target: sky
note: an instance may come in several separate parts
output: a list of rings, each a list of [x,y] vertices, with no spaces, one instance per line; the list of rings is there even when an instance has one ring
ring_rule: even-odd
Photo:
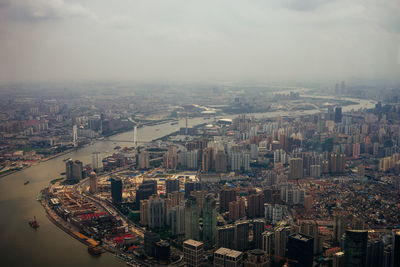
[[[250,81],[261,82],[292,81],[322,81],[333,82],[351,79],[382,80],[400,80],[400,0],[177,0],[0,0],[0,83],[42,81],[77,81],[94,80],[230,82]]]

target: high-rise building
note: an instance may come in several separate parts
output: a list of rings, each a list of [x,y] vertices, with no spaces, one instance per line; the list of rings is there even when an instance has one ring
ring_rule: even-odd
[[[342,237],[345,232],[345,224],[343,216],[337,215],[334,217],[333,228],[333,238],[336,244],[340,244]]]
[[[233,267],[241,267],[243,264],[243,253],[239,251],[234,250],[222,247],[220,248],[214,252],[214,262],[213,266],[216,267],[228,267],[226,266]]]
[[[300,233],[308,236],[313,237],[313,242],[314,242],[313,246],[314,250],[313,252],[314,254],[318,254],[320,251],[320,242],[318,224],[315,222],[317,221],[302,221],[300,224]]]
[[[74,161],[70,160],[66,162],[66,179],[69,180],[81,180],[83,177],[83,164],[81,161],[77,160]]]
[[[248,217],[250,218],[263,217],[264,215],[264,194],[262,193],[258,193],[256,194],[252,194],[248,196]]]
[[[252,250],[247,254],[248,256],[246,260],[244,262],[244,267],[269,267],[270,265],[270,258],[263,250],[257,249],[253,249],[255,250]]]
[[[234,221],[239,219],[239,202],[237,201],[231,201],[233,202],[229,202],[229,219]]]
[[[200,191],[201,189],[201,184],[197,182],[186,182],[185,185],[185,198],[188,198],[191,194],[192,191]]]
[[[257,144],[252,144],[250,148],[251,159],[256,160],[258,159],[258,148]]]
[[[262,249],[262,235],[265,229],[265,221],[262,219],[257,219],[252,222],[253,239],[254,247],[257,249]]]
[[[184,260],[185,266],[190,267],[200,267],[202,264],[203,259],[204,255],[204,247],[203,243],[195,240],[190,239],[183,242],[183,248]]]
[[[199,230],[199,217],[198,206],[196,198],[193,196],[189,196],[185,204],[185,238],[190,239],[198,240],[200,239]]]
[[[210,194],[208,194],[205,199],[204,203],[203,216],[203,241],[207,247],[211,247],[215,244],[216,236],[217,215],[216,202],[215,198]]]
[[[168,179],[165,181],[166,187],[166,194],[173,193],[171,192],[179,191],[179,180],[177,179],[171,180],[173,179]]]
[[[217,248],[222,247],[234,249],[235,245],[234,243],[235,237],[235,226],[231,225],[226,225],[228,226],[225,226],[217,228]]]
[[[393,267],[400,267],[400,231],[395,231],[397,232],[393,232],[393,242],[392,247],[393,263]]]
[[[122,202],[122,180],[119,178],[111,178],[111,190],[112,202],[116,204],[118,204]]]
[[[90,174],[89,183],[89,187],[90,185],[89,190],[91,194],[92,192],[92,194],[97,192],[97,188],[98,184],[97,180],[97,176],[95,172],[91,172]]]
[[[202,154],[202,172],[205,173],[209,172],[213,167],[213,149],[209,147],[205,148],[204,147]]]
[[[336,107],[335,110],[334,122],[337,123],[341,123],[342,121],[342,108],[340,107]]]
[[[140,151],[138,158],[138,168],[141,169],[149,169],[150,167],[150,161],[149,152],[144,150],[142,151]]]
[[[157,194],[157,181],[155,180],[145,180],[139,187],[137,191],[136,192],[136,209],[139,209],[141,199],[142,200],[148,199],[151,195],[156,194]]]
[[[184,235],[185,233],[185,205],[182,203],[178,205],[173,207],[169,210],[168,217],[168,223],[171,229],[171,232],[172,236],[177,236]]]
[[[346,267],[365,266],[366,264],[367,245],[368,239],[368,232],[365,230],[346,230],[345,238],[344,242],[345,264]]]
[[[182,167],[189,169],[193,169],[197,170],[198,168],[198,158],[199,152],[196,148],[196,150],[189,151],[185,151],[181,153],[181,163]]]
[[[146,226],[150,225],[149,224],[149,219],[150,215],[149,214],[149,200],[147,199],[140,201],[140,224]]]
[[[225,152],[221,150],[219,150],[216,154],[215,165],[215,169],[217,173],[223,173],[227,171],[227,164]]]
[[[333,258],[332,265],[332,267],[343,267],[345,265],[344,260],[344,252],[338,252],[334,254],[332,258]]]
[[[176,169],[178,162],[178,157],[177,152],[175,147],[169,147],[167,152],[164,154],[163,159],[163,163],[165,168],[168,169]]]
[[[287,239],[290,234],[291,234],[292,230],[290,227],[288,227],[280,226],[274,230],[274,255],[282,257],[284,257],[286,253],[286,249]]]
[[[73,146],[76,147],[78,146],[78,132],[77,125],[73,125]]]
[[[205,202],[205,199],[208,193],[207,191],[202,191],[203,190],[199,191],[193,191],[189,194],[191,195],[195,197],[197,197],[196,198],[198,205],[199,216],[203,216],[203,210]]]
[[[270,255],[274,254],[274,232],[272,231],[264,231],[262,235],[262,250],[266,252],[266,253]]]
[[[235,223],[235,249],[240,251],[244,251],[248,249],[249,241],[249,222],[247,221],[240,221]]]
[[[148,256],[153,257],[155,257],[156,249],[156,243],[160,241],[160,237],[159,234],[148,231],[147,230],[144,234],[144,246],[145,252]]]
[[[170,256],[170,244],[166,241],[157,241],[155,245],[155,258],[159,261],[168,261]]]
[[[148,203],[149,201],[149,227],[152,228],[161,228],[165,226],[165,204],[164,199],[161,199],[158,195],[154,195],[149,198]]]
[[[97,170],[102,167],[102,162],[100,157],[99,156],[100,152],[93,152],[92,155],[92,168],[93,170]]]
[[[291,158],[289,161],[289,179],[298,179],[303,178],[303,162],[302,158]]]
[[[233,188],[224,188],[220,193],[220,211],[221,213],[225,212],[229,210],[229,202],[236,201],[236,190]]]
[[[287,245],[288,253],[288,258],[297,262],[291,263],[291,266],[304,267],[313,267],[313,238],[302,234],[294,234],[289,236]]]

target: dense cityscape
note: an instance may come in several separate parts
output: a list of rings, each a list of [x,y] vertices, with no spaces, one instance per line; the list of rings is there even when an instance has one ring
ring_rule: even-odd
[[[221,99],[200,98],[195,102],[187,102],[193,96],[163,94],[155,89],[155,96],[145,105],[157,107],[146,111],[139,91],[137,98],[106,96],[54,96],[45,99],[29,96],[22,90],[19,97],[3,100],[1,162],[4,176],[52,158],[61,158],[66,170],[54,178],[38,197],[50,220],[61,229],[86,245],[89,253],[96,256],[109,251],[130,266],[282,266],[398,266],[400,247],[400,178],[399,123],[400,109],[396,100],[368,101],[352,96],[353,89],[342,83],[326,89],[325,95],[319,95],[312,89],[265,88],[265,95],[255,88],[212,88]],[[117,144],[112,151],[92,151],[90,163],[62,156],[72,151],[107,141]],[[137,129],[151,126],[157,132],[163,124],[173,128],[171,132],[153,140],[142,141]],[[128,140],[112,139],[113,134],[129,130]],[[40,224],[35,219],[29,222],[38,232]],[[189,123],[191,119],[197,119],[197,124]],[[330,97],[335,92],[341,96]]]

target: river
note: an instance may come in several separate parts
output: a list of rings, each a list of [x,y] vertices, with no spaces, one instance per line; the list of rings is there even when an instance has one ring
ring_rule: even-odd
[[[112,153],[115,146],[131,146],[133,143],[119,142],[115,140],[133,140],[133,130],[107,138],[110,140],[99,141],[63,156],[46,161],[16,173],[0,178],[0,265],[5,267],[22,266],[94,266],[98,267],[107,266],[127,266],[108,252],[99,257],[93,257],[87,253],[86,246],[61,230],[48,220],[44,210],[36,199],[40,190],[47,186],[52,179],[58,178],[60,173],[65,171],[65,163],[63,159],[69,157],[81,160],[85,165],[92,162],[91,156],[93,152],[100,152],[102,157]],[[175,126],[168,123],[152,126],[145,126],[138,129],[138,141],[143,142],[150,141],[171,133],[185,126],[185,120],[181,119]],[[258,118],[289,115],[294,112],[269,112],[251,114]],[[364,100],[357,100],[360,104],[350,107],[356,109],[361,108],[371,108],[375,102]],[[188,126],[213,121],[213,117],[206,120],[202,118],[193,118],[188,120]],[[29,227],[28,222],[35,215],[41,227],[36,231]],[[318,112],[315,110],[302,113],[313,113]],[[31,182],[27,185],[23,185],[26,180]],[[223,116],[230,119],[236,116]]]

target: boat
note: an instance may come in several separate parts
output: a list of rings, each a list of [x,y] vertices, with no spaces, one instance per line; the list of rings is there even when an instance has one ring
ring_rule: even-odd
[[[62,160],[65,162],[71,160],[71,158],[66,158]]]
[[[25,185],[29,184],[30,181],[28,180],[24,182],[24,186]]]
[[[37,221],[35,216],[34,215],[34,219],[29,221],[29,224],[32,228],[36,229],[40,226]]]
[[[172,122],[171,125],[176,125],[180,122],[175,121],[177,122]]]
[[[99,246],[90,245],[87,249],[89,254],[96,256],[101,255],[102,252],[103,254],[103,251],[101,247]]]

